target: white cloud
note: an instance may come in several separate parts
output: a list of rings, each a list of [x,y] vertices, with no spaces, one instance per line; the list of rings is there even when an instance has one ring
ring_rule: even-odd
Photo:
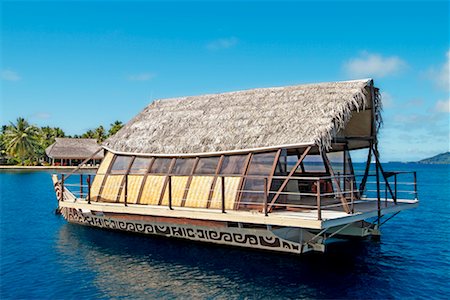
[[[147,81],[152,79],[155,78],[156,75],[151,73],[141,73],[137,74],[132,74],[127,76],[127,80],[132,81]]]
[[[231,48],[237,45],[238,41],[239,40],[235,37],[230,37],[228,38],[223,38],[219,39],[209,42],[206,46],[208,50],[215,50],[226,49]]]
[[[17,72],[7,69],[1,71],[1,78],[2,80],[11,81],[17,81],[21,80],[21,78]]]
[[[49,119],[51,118],[51,114],[47,112],[37,112],[32,115],[33,118],[44,120]]]
[[[379,54],[373,54],[366,52],[362,52],[360,56],[356,58],[352,58],[344,64],[344,68],[347,73],[352,77],[375,77],[379,78],[398,73],[407,67],[407,63],[397,56],[393,56],[385,57]]]
[[[448,100],[438,101],[437,102],[434,107],[434,111],[444,113],[450,113],[450,97]]]
[[[450,50],[448,50],[446,54],[446,60],[443,65],[439,68],[437,69],[435,68],[431,68],[428,72],[428,77],[434,81],[437,86],[444,89],[445,90],[450,90]]]
[[[382,103],[383,107],[388,108],[388,107],[392,107],[394,106],[393,97],[387,92],[381,92]]]

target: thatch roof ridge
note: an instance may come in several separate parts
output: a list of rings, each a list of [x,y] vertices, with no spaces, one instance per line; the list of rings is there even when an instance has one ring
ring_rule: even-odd
[[[363,83],[367,84],[374,80],[371,78],[364,78],[366,79],[348,80],[344,81],[328,82],[306,83],[294,85],[280,86],[265,87],[253,88],[244,89],[236,91],[228,91],[217,93],[209,93],[197,95],[184,96],[174,97],[167,98],[155,99],[147,105],[147,107],[153,103],[158,102],[163,102],[180,101],[194,97],[207,97],[224,96],[237,94],[247,92],[258,92],[268,90],[274,90],[272,91],[281,90],[285,90],[291,88],[314,86],[327,85],[331,83]]]
[[[282,87],[261,88],[232,92],[156,100],[150,104],[112,137],[105,141],[103,145],[115,151],[140,153],[171,154],[196,153],[230,151],[251,148],[261,148],[278,145],[315,143],[323,147],[329,147],[333,135],[345,126],[353,111],[364,109],[370,96],[366,88],[374,85],[371,79],[298,85]]]

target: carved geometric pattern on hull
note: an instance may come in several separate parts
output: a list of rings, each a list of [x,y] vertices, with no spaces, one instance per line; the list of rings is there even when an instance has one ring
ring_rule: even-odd
[[[197,241],[207,242],[244,247],[286,252],[299,254],[305,251],[300,243],[285,240],[277,236],[270,231],[261,229],[257,229],[226,227],[220,228],[192,225],[186,225],[152,222],[123,220],[106,217],[89,213],[83,213],[76,209],[63,207],[60,212],[68,222],[97,227],[147,234],[161,235],[168,237],[182,238]]]

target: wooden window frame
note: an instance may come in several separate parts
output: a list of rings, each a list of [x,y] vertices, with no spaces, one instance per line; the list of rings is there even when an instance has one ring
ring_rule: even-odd
[[[102,183],[99,190],[97,202],[102,202],[98,200],[100,199],[101,200],[103,199],[102,195],[107,178],[110,174],[112,167],[115,162],[115,161],[118,156],[118,155],[112,153],[113,157],[111,160],[110,164],[107,169],[107,170],[104,175],[104,177],[102,181]]]
[[[296,171],[297,169],[301,164],[304,159],[312,148],[312,146],[308,146],[304,151],[286,178],[283,182],[281,186],[278,190],[268,206],[268,211],[271,212],[274,204],[279,197],[281,193],[287,185],[289,181]]]
[[[119,189],[118,193],[116,197],[116,203],[119,203],[120,201],[121,194],[123,190],[125,184],[127,184],[127,180],[126,178],[129,174],[131,167],[136,157],[137,156],[131,156],[130,162],[129,163],[126,169],[125,174],[123,174],[123,176]],[[125,204],[127,202],[125,198],[124,199]],[[112,174],[115,175],[122,175],[120,174]],[[124,195],[124,197],[127,197],[127,195]]]
[[[147,178],[152,167],[154,162],[155,162],[155,157],[152,157],[149,165],[142,181],[139,192],[137,197],[136,204],[140,204],[141,199],[142,195],[147,179]]]
[[[166,172],[166,177],[164,181],[159,199],[158,204],[159,205],[161,205],[163,201],[164,196],[167,184],[168,184],[169,178],[172,174],[171,174],[174,167],[175,166],[176,158],[172,158],[169,167],[167,174]]]
[[[218,164],[216,168],[212,183],[211,184],[209,193],[208,197],[207,208],[210,208],[211,203],[215,188],[217,180],[219,176],[220,172],[225,156],[226,155],[221,155],[219,159]]]
[[[236,210],[238,209],[242,198],[242,189],[245,184],[247,174],[249,166],[253,157],[253,152],[250,152],[247,156],[247,158],[244,164],[245,164],[244,169],[242,175],[240,175],[240,181],[238,185],[237,195],[236,196],[234,208]]]
[[[183,207],[185,206],[186,199],[188,195],[190,186],[191,184],[194,173],[199,161],[199,157],[196,157],[192,168],[189,175],[187,175],[188,176],[188,179],[185,186],[185,191],[184,191],[182,200],[180,206]],[[183,175],[181,176],[187,176],[185,175]]]

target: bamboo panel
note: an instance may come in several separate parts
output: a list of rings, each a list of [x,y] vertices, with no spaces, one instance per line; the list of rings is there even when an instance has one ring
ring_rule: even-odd
[[[236,197],[238,190],[240,179],[240,177],[225,177],[225,209],[233,209],[235,204]],[[213,194],[211,201],[210,208],[221,209],[222,205],[222,179],[219,177],[216,182]]]
[[[213,180],[215,176],[193,176],[189,189],[185,204],[185,207],[206,208],[208,202],[208,198]]]
[[[127,202],[127,203],[134,204],[137,202],[137,199],[139,192],[144,176],[142,175],[128,175]],[[124,203],[125,197],[125,185],[122,189],[121,195],[119,201],[119,202]]]
[[[101,196],[101,201],[104,202],[116,202],[116,201],[122,180],[124,176],[125,175],[108,175],[105,185],[103,188]]]
[[[109,152],[107,152],[100,165],[98,169],[97,174],[102,174],[102,175],[106,174],[107,170],[108,170],[109,166],[111,163],[113,156],[113,154]]]
[[[187,176],[172,176],[172,206],[176,207],[176,206],[180,207],[181,205],[184,194],[186,187],[187,182],[189,177]],[[167,184],[164,195],[163,200],[161,205],[169,206],[168,205],[168,199],[169,199],[168,195],[169,189]]]
[[[161,193],[162,187],[164,183],[166,176],[150,175],[148,175],[146,180],[140,201],[140,204],[154,205],[158,205]]]
[[[104,175],[96,175],[94,178],[94,179],[91,186],[91,200],[94,201],[98,201],[99,199],[99,194],[100,190],[104,177]]]

